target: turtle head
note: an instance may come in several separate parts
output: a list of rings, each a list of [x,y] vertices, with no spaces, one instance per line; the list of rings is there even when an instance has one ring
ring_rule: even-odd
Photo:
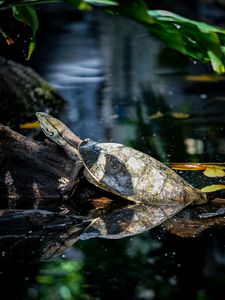
[[[36,115],[40,124],[41,128],[47,137],[53,141],[54,142],[62,146],[64,145],[64,140],[61,135],[61,132],[65,126],[62,122],[51,116],[43,112],[36,112]]]
[[[82,142],[82,140],[77,136],[59,120],[45,113],[41,112],[37,112],[36,115],[40,124],[41,127],[46,136],[54,142],[63,147],[65,151],[71,159],[77,159],[77,156],[79,156],[79,152],[78,150],[79,146]]]

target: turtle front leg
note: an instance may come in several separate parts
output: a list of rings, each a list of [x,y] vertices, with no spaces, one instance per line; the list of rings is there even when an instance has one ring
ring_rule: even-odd
[[[74,167],[70,176],[70,178],[62,177],[58,180],[58,189],[64,200],[68,200],[74,194],[78,181],[79,183],[80,175],[81,171],[83,167],[83,163],[81,161],[77,161],[75,164],[75,167]]]

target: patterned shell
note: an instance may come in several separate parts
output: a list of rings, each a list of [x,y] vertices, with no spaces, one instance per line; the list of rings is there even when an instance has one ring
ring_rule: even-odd
[[[164,205],[175,206],[179,205],[180,209],[193,202],[200,203],[206,202],[206,198],[204,194],[190,185],[172,170],[163,164],[148,155],[134,149],[125,146],[121,144],[111,143],[98,143],[88,140],[81,143],[79,147],[79,152],[85,166],[85,175],[89,181],[97,186],[120,196],[138,203],[160,206]]]

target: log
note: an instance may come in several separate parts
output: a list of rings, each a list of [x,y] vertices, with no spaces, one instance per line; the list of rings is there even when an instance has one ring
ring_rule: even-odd
[[[0,125],[0,188],[1,198],[0,209],[36,209],[49,211],[62,214],[80,214],[85,215],[89,214],[92,218],[97,216],[96,211],[106,208],[115,196],[97,188],[88,182],[82,176],[80,162],[69,158],[59,146],[47,140],[41,142],[28,138],[17,133],[4,125]],[[76,187],[77,192],[75,197],[73,194]]]
[[[117,198],[112,196],[110,200],[108,193],[101,190],[90,184],[81,176],[80,171],[81,167],[79,162],[69,158],[60,147],[48,141],[39,142],[21,135],[15,132],[8,127],[0,124],[0,192],[1,196],[0,207],[0,250],[4,255],[0,258],[8,256],[9,260],[13,257],[23,256],[27,258],[27,253],[32,254],[28,257],[47,259],[54,255],[59,254],[78,240],[80,235],[91,223],[93,219],[104,213],[112,208],[112,199]],[[76,196],[74,196],[75,187],[77,189]],[[48,224],[47,228],[44,224]],[[14,253],[18,254],[13,256]]]
[[[46,108],[50,113],[57,114],[61,111],[66,102],[50,85],[31,68],[20,64],[10,60],[8,60],[0,56],[0,90],[1,100],[0,123],[12,126],[19,129],[19,125],[24,123],[33,121],[35,117],[34,111],[41,111]]]
[[[62,206],[60,196],[61,198],[60,182],[66,181],[70,180],[75,164],[75,162],[68,159],[64,152],[56,146],[51,143],[45,142],[42,143],[25,137],[11,130],[7,127],[0,125],[0,188],[2,200],[0,206],[1,209],[44,209],[59,212]]]
[[[221,198],[215,198],[204,205],[196,206],[191,206],[182,211],[178,214],[169,220],[164,223],[163,224],[164,229],[169,231],[173,234],[179,236],[183,238],[192,238],[196,237],[206,230],[212,228],[216,226],[225,226],[225,199]]]
[[[0,207],[1,211],[0,216],[0,250],[4,253],[11,257],[9,249],[13,249],[17,253],[26,246],[25,248],[29,250],[30,248],[38,250],[39,254],[35,250],[34,256],[43,255],[44,249],[49,241],[57,241],[56,236],[65,232],[74,226],[76,227],[73,231],[80,230],[80,220],[75,220],[65,216],[65,212],[73,211],[71,205],[65,200],[64,193],[66,186],[73,178],[73,183],[76,184],[76,162],[69,160],[67,156],[55,145],[46,141],[42,143],[25,137],[11,130],[7,127],[0,125],[0,188],[1,198]],[[46,243],[40,243],[40,238],[43,236]],[[48,227],[44,227],[45,223],[49,223]],[[74,188],[71,185],[71,189],[68,193]],[[32,251],[25,251],[32,254]]]

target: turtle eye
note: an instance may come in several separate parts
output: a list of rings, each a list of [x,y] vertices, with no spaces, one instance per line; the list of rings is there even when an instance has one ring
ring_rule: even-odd
[[[47,136],[53,137],[52,136],[55,134],[46,127],[44,128],[43,129],[43,130]]]

